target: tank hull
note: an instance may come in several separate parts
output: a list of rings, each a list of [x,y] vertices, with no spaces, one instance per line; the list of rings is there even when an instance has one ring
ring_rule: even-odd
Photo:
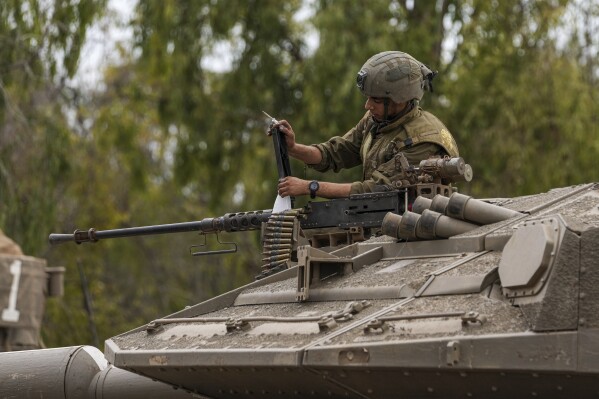
[[[577,332],[502,334],[446,339],[431,339],[400,343],[367,343],[344,345],[328,345],[324,342],[298,350],[279,348],[245,350],[241,349],[202,350],[181,352],[165,351],[121,352],[123,366],[152,378],[170,382],[187,390],[213,398],[338,397],[364,398],[446,398],[480,397],[489,398],[509,398],[526,396],[560,398],[593,397],[599,394],[599,371],[597,367],[597,353],[589,352],[588,348],[596,347],[599,330],[586,330],[583,336]]]

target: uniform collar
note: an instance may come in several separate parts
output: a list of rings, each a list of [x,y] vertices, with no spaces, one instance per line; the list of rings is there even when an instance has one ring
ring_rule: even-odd
[[[395,130],[398,126],[402,125],[411,120],[421,115],[422,109],[416,104],[412,109],[405,114],[396,119],[396,120],[384,122],[379,122],[375,121],[374,117],[370,113],[370,119],[373,125],[370,130],[378,134],[382,134],[390,132]]]

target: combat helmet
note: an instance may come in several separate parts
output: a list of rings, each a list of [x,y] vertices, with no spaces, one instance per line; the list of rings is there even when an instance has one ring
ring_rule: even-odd
[[[425,90],[432,90],[432,80],[436,74],[425,65],[406,53],[398,51],[386,51],[377,54],[368,59],[357,74],[357,86],[365,96],[383,98],[388,98],[397,103],[407,102],[414,99],[421,100]]]

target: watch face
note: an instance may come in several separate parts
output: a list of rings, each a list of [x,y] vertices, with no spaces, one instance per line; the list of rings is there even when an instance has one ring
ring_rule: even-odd
[[[316,181],[311,181],[309,185],[310,195],[311,198],[315,198],[316,196],[316,192],[319,188],[319,183]]]

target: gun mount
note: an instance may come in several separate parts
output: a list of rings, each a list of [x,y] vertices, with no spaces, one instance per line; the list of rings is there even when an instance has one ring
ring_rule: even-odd
[[[468,182],[472,180],[473,175],[473,171],[470,165],[465,163],[464,159],[460,157],[451,158],[447,156],[443,157],[435,156],[421,161],[418,167],[409,164],[409,163],[404,153],[400,152],[395,155],[395,169],[399,172],[397,179],[392,183],[395,188],[405,187],[409,189],[411,202],[418,196],[430,198],[439,194],[448,197],[456,190],[448,183],[464,181]]]

